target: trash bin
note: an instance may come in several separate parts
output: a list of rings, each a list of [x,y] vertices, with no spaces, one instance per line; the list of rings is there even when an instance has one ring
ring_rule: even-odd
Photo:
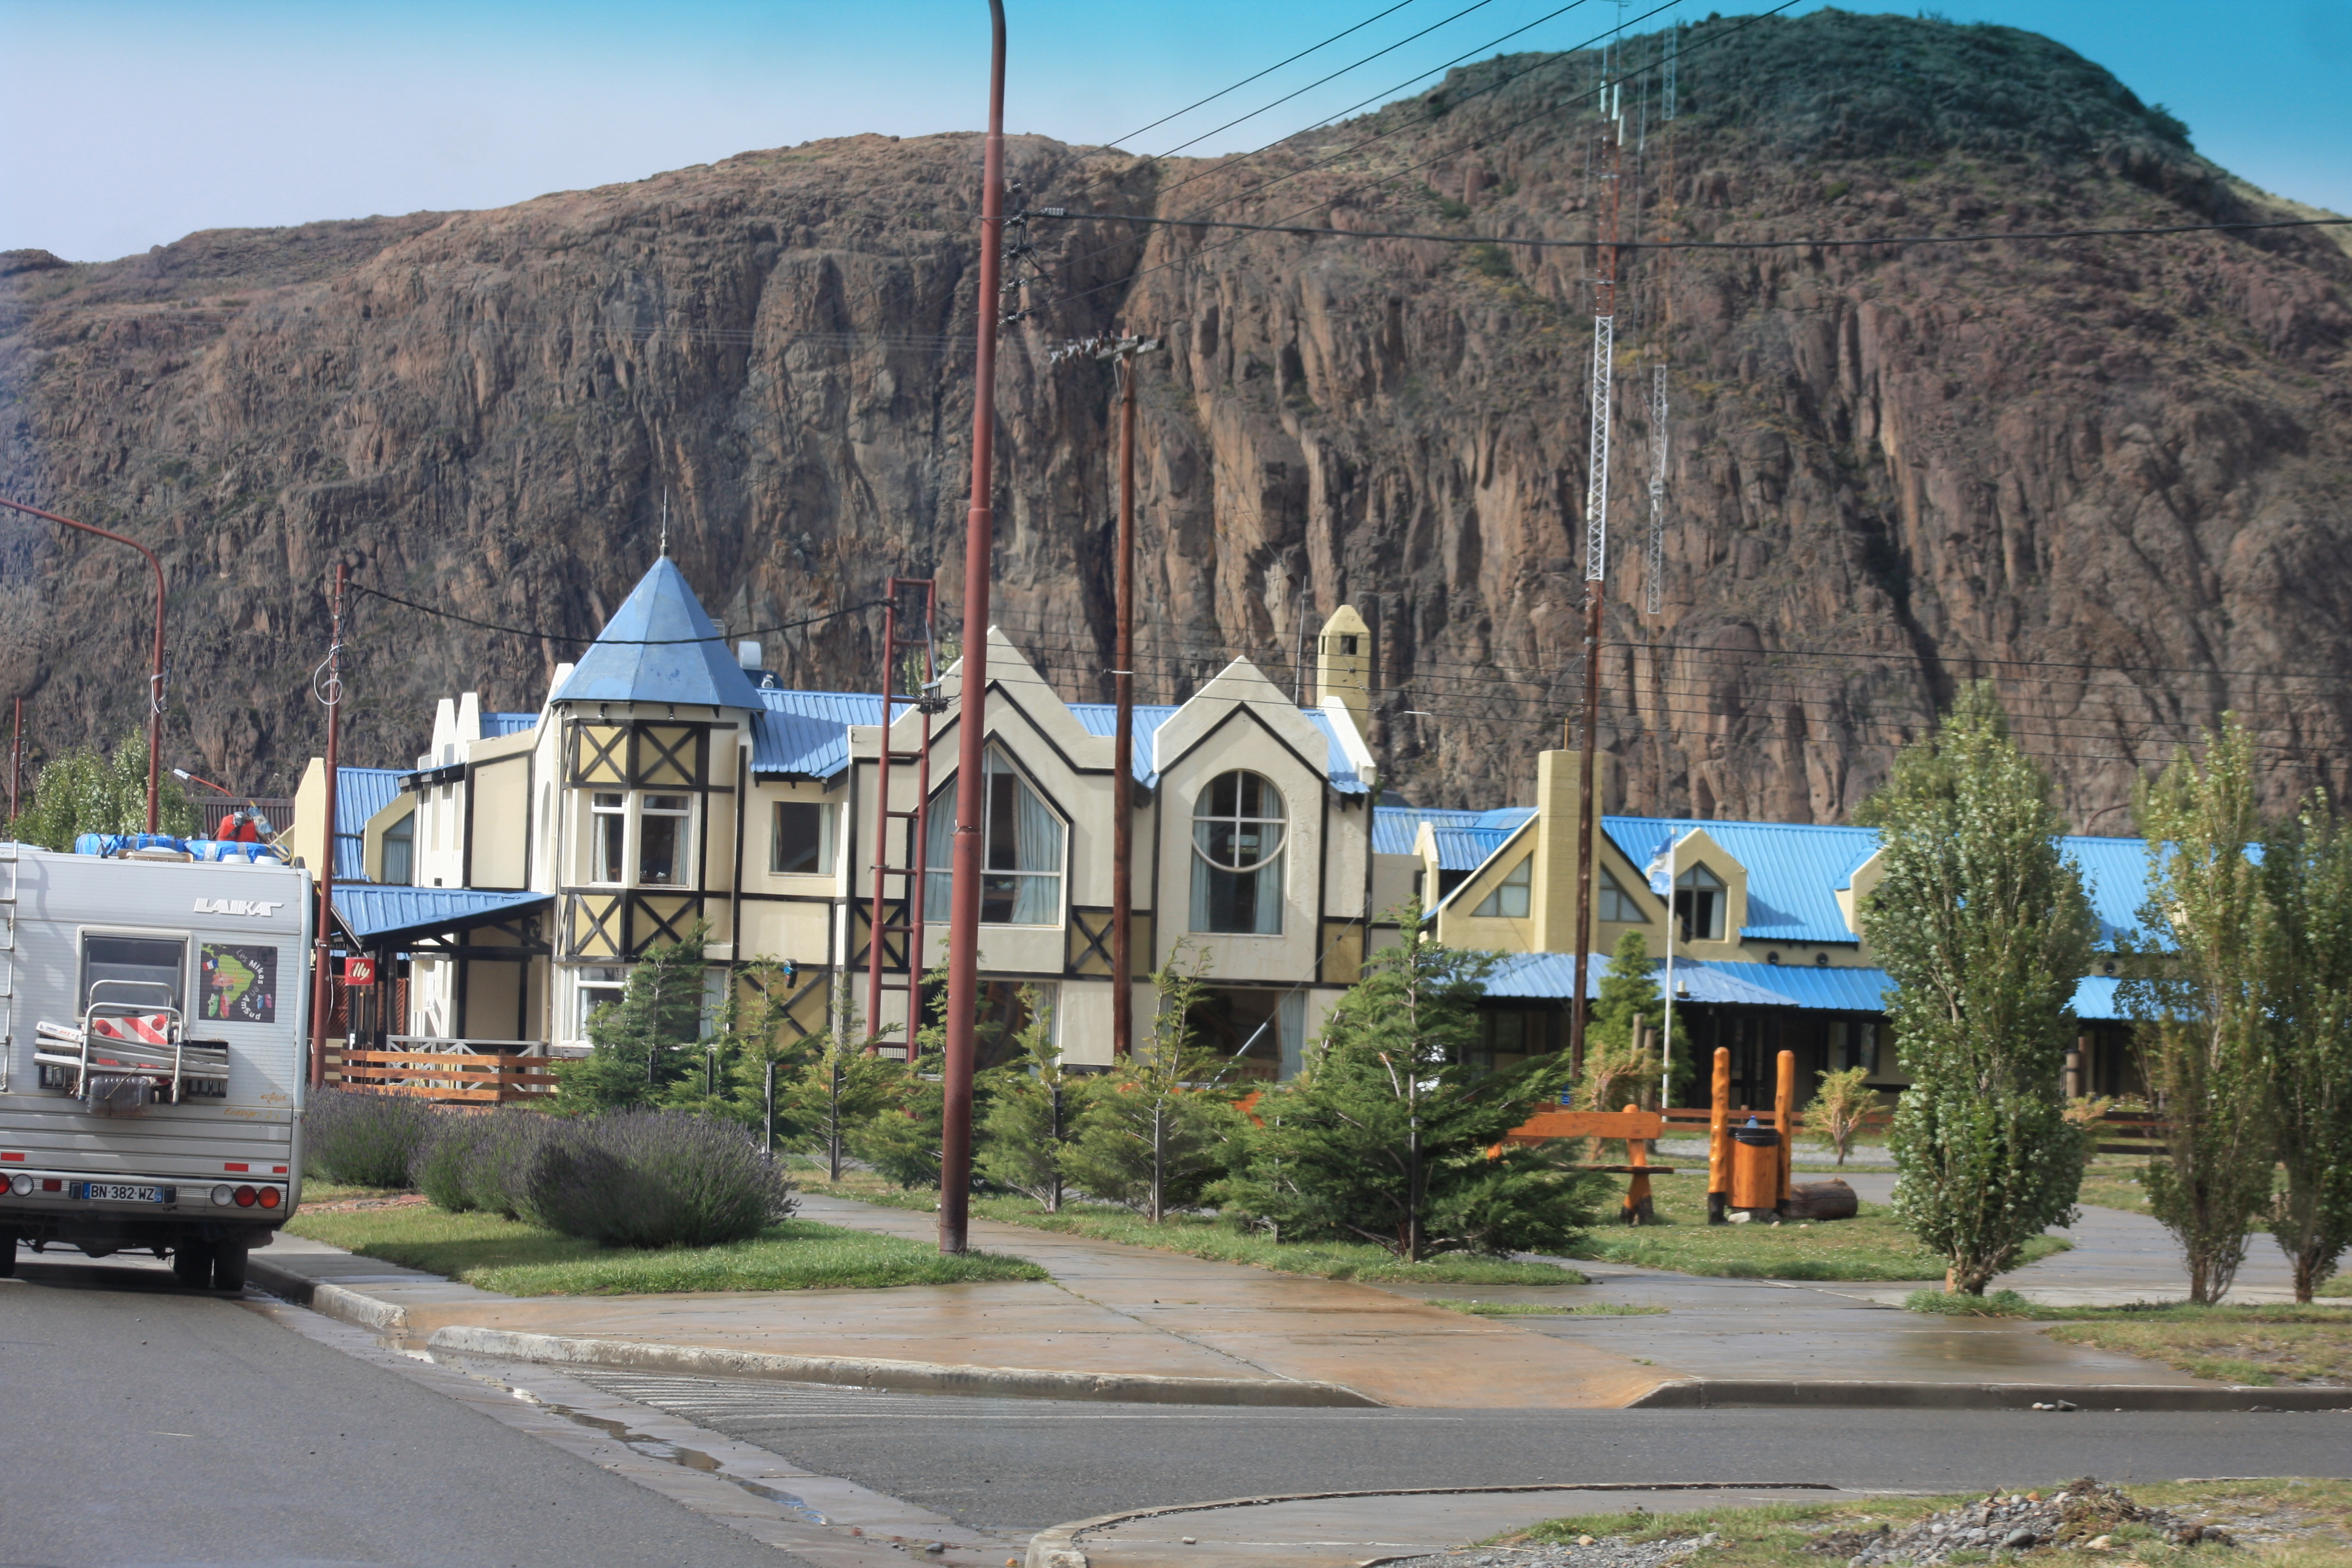
[[[1777,1129],[1753,1124],[1734,1129],[1731,1163],[1729,1206],[1735,1209],[1775,1210],[1781,1203],[1780,1147],[1780,1138]]]

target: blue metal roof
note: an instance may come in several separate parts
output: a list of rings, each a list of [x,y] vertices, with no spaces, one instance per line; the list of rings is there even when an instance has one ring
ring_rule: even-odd
[[[479,715],[480,732],[484,739],[502,738],[532,731],[537,727],[539,717],[538,712],[486,712]]]
[[[398,887],[338,883],[333,891],[338,917],[353,936],[364,942],[476,925],[521,910],[552,902],[552,894],[526,891]]]
[[[1740,934],[1753,940],[1845,943],[1857,942],[1833,895],[1853,867],[1876,847],[1876,831],[1861,827],[1607,816],[1602,819],[1605,833],[1638,870],[1647,865],[1668,831],[1678,839],[1694,829],[1705,829],[1747,872],[1748,920]]]
[[[553,700],[671,702],[757,710],[762,705],[753,684],[730,655],[723,639],[675,563],[664,556],[648,570],[553,697]]]
[[[853,724],[875,725],[881,723],[882,700],[875,694],[795,691],[773,688],[758,690],[755,704],[762,710],[753,719],[753,773],[761,775],[785,774],[831,780],[848,766],[847,727]]]
[[[338,767],[336,776],[337,790],[334,875],[338,881],[365,879],[364,831],[366,822],[398,796],[403,770]]]
[[[1515,829],[1535,815],[1533,807],[1508,807],[1480,810],[1399,806],[1377,806],[1373,827],[1373,847],[1378,854],[1412,854],[1420,823],[1427,821],[1439,829]]]
[[[2139,906],[2147,900],[2147,844],[2142,838],[2074,837],[2062,839],[2062,848],[2079,867],[2094,914],[2099,922],[2098,944],[2110,947],[2117,935],[2137,931]]]
[[[1472,871],[1484,865],[1510,837],[1514,830],[1496,827],[1470,827],[1432,826],[1440,870]]]
[[[1792,1008],[1860,1014],[1882,1014],[1895,984],[1880,968],[1676,960],[1675,976],[1678,1002]],[[1544,952],[1507,956],[1488,978],[1486,994],[1497,999],[1565,1001],[1574,991],[1574,959],[1572,954]],[[2076,1017],[2085,1021],[2121,1021],[2129,1016],[2117,999],[2118,978],[2089,975],[2078,983],[2073,1005]],[[1610,961],[1607,954],[1590,954],[1587,992],[1591,998],[1600,995],[1600,979]],[[1663,963],[1653,962],[1663,981]]]

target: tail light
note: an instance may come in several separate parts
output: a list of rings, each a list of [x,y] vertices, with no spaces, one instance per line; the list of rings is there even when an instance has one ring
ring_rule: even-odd
[[[10,1189],[16,1195],[25,1195],[34,1189],[34,1179],[26,1175],[17,1174],[10,1180]]]
[[[215,1186],[211,1191],[211,1202],[215,1205],[226,1206],[234,1203],[235,1190],[231,1185],[224,1184]]]
[[[258,1189],[258,1205],[265,1209],[276,1209],[281,1201],[280,1190],[273,1186],[266,1186]]]
[[[256,1189],[249,1185],[238,1185],[234,1192],[234,1202],[237,1207],[252,1207],[257,1201],[257,1195]]]

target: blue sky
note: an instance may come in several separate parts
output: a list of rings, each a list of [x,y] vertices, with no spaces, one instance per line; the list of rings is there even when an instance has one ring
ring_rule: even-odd
[[[982,0],[672,0],[667,5],[426,0],[363,5],[310,1],[0,0],[0,58],[9,62],[7,103],[0,111],[0,248],[39,246],[78,261],[121,257],[200,229],[505,204],[551,191],[612,183],[751,150],[865,131],[903,134],[979,128],[984,106],[986,8]],[[1942,16],[2034,28],[2074,47],[2188,121],[2200,150],[2261,186],[2342,212],[2352,205],[2352,0],[2243,0],[2229,7],[2168,0],[1943,0]],[[1010,128],[1075,141],[1113,140],[1394,4],[1395,0],[1137,0],[1122,5],[1011,0]],[[1215,153],[1258,145],[1410,82],[1459,55],[1578,46],[1616,20],[1617,0],[1591,0],[1545,22],[1563,0],[1488,0],[1419,39],[1400,41],[1474,5],[1474,0],[1409,0],[1347,38],[1205,109],[1120,144],[1158,153],[1391,43],[1394,52],[1189,149]],[[1688,16],[1750,7],[1691,0]]]

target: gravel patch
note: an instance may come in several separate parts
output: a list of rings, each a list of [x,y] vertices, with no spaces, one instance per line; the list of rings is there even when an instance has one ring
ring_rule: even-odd
[[[1825,1556],[1845,1559],[1849,1568],[1873,1568],[1879,1564],[1922,1568],[1948,1562],[1954,1553],[2011,1554],[2045,1547],[2105,1551],[2112,1532],[2124,1525],[2143,1526],[2178,1545],[2232,1543],[2227,1532],[2160,1510],[2143,1507],[2122,1491],[2085,1477],[2045,1499],[2037,1494],[1997,1495],[1927,1517],[1900,1530],[1832,1531],[1806,1548]]]
[[[1699,1550],[1718,1544],[1720,1536],[1712,1531],[1694,1537],[1634,1544],[1621,1538],[1580,1538],[1578,1542],[1520,1546],[1502,1546],[1458,1549],[1450,1552],[1397,1561],[1385,1568],[1664,1568],[1682,1562]]]

